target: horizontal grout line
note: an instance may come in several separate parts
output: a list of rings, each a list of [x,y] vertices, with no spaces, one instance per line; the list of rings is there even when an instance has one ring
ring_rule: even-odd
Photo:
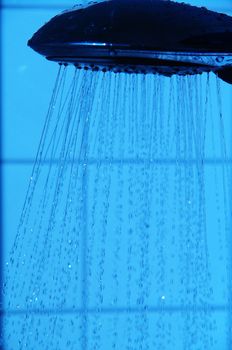
[[[136,307],[128,308],[130,307],[106,308],[89,308],[85,309],[81,308],[72,309],[39,309],[5,310],[0,310],[0,315],[5,316],[11,316],[26,315],[30,314],[35,315],[74,315],[78,314],[82,315],[83,313],[92,314],[126,314],[149,313],[168,313],[189,312],[193,313],[206,312],[229,312],[232,308],[228,305],[206,305],[201,306],[187,305],[172,306],[164,305],[152,307],[146,307],[140,308]]]
[[[160,158],[150,159],[133,158],[117,159],[112,159],[106,158],[98,159],[90,158],[84,160],[78,159],[70,160],[68,159],[64,161],[64,164],[73,164],[73,163],[82,165],[86,164],[87,165],[96,165],[102,164],[117,165],[128,165],[132,164],[139,165],[146,165],[144,164],[153,165],[151,164],[157,165],[161,165],[165,164],[172,165],[191,165],[195,164],[214,165],[232,165],[232,159],[227,159],[217,158],[213,159],[209,158],[203,159],[176,159],[170,158],[164,159]],[[1,165],[27,165],[34,164],[36,160],[27,158],[29,159],[4,159],[0,161]],[[48,165],[52,164],[56,165],[61,163],[61,160],[57,159],[48,159],[40,162],[41,165]]]

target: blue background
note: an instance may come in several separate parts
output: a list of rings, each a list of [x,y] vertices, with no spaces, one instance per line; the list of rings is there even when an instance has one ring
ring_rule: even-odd
[[[37,29],[58,12],[78,3],[71,1],[49,1],[41,0],[35,1],[5,0],[2,7],[3,31],[2,39],[3,105],[3,166],[3,215],[4,229],[3,236],[4,248],[3,265],[8,264],[9,252],[14,240],[21,211],[32,167],[37,149],[58,68],[56,64],[47,61],[28,48],[27,41]],[[228,323],[230,311],[228,301],[227,279],[230,278],[224,270],[224,263],[230,261],[232,270],[232,251],[226,246],[228,242],[222,242],[222,261],[219,256],[217,239],[212,239],[209,252],[211,259],[212,277],[214,293],[211,304],[219,308],[214,317],[214,332],[215,344],[213,350],[232,349],[232,340],[228,343],[228,335],[229,329],[232,325]],[[98,314],[98,320],[94,320],[95,315],[89,315],[89,331],[88,335],[90,342],[96,324],[100,324],[101,332],[100,349],[112,349],[111,339],[114,329],[114,319],[109,310],[102,314]],[[232,130],[231,121],[232,111],[231,86],[221,82],[223,109],[223,114],[225,125],[227,150],[228,158],[232,159]],[[216,0],[202,1],[188,1],[194,5],[205,6],[210,9],[232,15],[232,5],[230,0]],[[69,333],[76,333],[69,322],[72,317],[79,330],[83,319],[68,313],[63,316],[66,329],[67,338],[59,341],[62,349],[72,348],[67,339],[72,339]],[[117,349],[125,349],[123,331],[128,323],[124,312],[117,311],[118,337]],[[29,345],[20,345],[16,342],[5,340],[5,350],[34,349],[42,349],[35,340],[33,344],[33,333]],[[151,313],[151,324],[156,322],[156,318],[163,306],[164,297],[160,290],[159,290],[149,304],[159,311]],[[175,329],[174,334],[178,339],[179,335],[178,326],[181,322],[181,308],[179,313],[167,313],[164,319]],[[46,314],[42,317],[31,314],[29,318],[42,318],[44,339],[49,339],[49,321],[46,321]],[[170,297],[167,302],[169,292],[165,291],[165,302],[169,305],[178,305],[174,291],[170,293]],[[119,289],[120,308],[124,309],[125,291],[122,284]],[[17,319],[15,328],[12,333],[19,334],[21,313],[10,316]],[[108,278],[109,287],[106,291],[105,301],[107,306],[112,302],[111,295],[110,278]],[[206,187],[211,188],[213,185],[210,173],[206,178]],[[211,208],[210,197],[207,202],[209,214],[215,215],[215,208]],[[217,103],[215,98],[212,108],[215,114],[215,121],[218,115]],[[216,227],[212,223],[210,229],[211,237],[217,235]],[[90,307],[95,308],[97,304],[94,295],[90,298]],[[209,145],[206,153],[211,160],[215,157]],[[97,288],[97,273],[93,280],[92,289]],[[94,201],[94,194],[90,190],[88,202]],[[180,343],[176,339],[177,349],[183,350]],[[170,242],[169,253],[171,254],[173,246]],[[123,271],[123,253],[120,257]],[[89,181],[95,176],[93,169]],[[167,342],[165,349],[172,349]],[[223,201],[223,194],[221,189],[220,200]],[[81,350],[81,342],[76,348]],[[117,175],[113,174],[111,178],[116,179]],[[203,349],[192,346],[192,349]],[[109,274],[112,269],[109,264]],[[215,82],[212,78],[209,82]],[[56,334],[58,340],[60,335]],[[152,332],[152,327],[148,332]],[[166,329],[163,334],[167,334]],[[74,340],[69,340],[74,344]]]

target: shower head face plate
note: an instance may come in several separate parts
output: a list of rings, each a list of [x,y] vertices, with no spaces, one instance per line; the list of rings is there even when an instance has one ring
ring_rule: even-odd
[[[78,67],[107,70],[111,70],[115,72],[157,73],[169,76],[173,74],[186,75],[212,71],[219,72],[232,66],[232,18],[226,15],[213,12],[206,9],[166,0],[108,0],[97,3],[91,3],[83,8],[74,8],[53,18],[35,33],[28,43],[30,47],[50,60],[66,64],[74,64]]]
[[[175,74],[183,75],[190,74],[198,74],[204,72],[216,71],[232,64],[232,54],[225,53],[185,52],[174,52],[137,50],[137,51],[109,45],[107,44],[98,45],[97,43],[87,43],[86,45],[74,43],[65,48],[66,52],[66,55],[59,55],[59,48],[56,56],[46,57],[50,60],[66,64],[73,64],[80,68],[108,71],[134,73],[156,73],[168,76]],[[78,50],[78,56],[76,53]],[[53,52],[55,51],[53,47]]]

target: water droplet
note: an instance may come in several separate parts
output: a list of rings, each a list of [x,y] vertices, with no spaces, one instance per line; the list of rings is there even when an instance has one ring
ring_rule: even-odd
[[[218,56],[216,59],[216,60],[218,63],[222,63],[224,61],[224,57],[222,56]]]

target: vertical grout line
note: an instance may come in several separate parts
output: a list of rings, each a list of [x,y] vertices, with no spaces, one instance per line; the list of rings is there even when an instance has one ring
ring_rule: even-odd
[[[0,294],[0,307],[2,310],[3,306],[3,243],[4,245],[3,236],[3,181],[3,166],[1,163],[0,168],[0,289],[1,287]],[[0,0],[0,160],[2,160],[3,156],[3,149],[2,151],[3,143],[2,139],[3,137],[2,131],[3,115],[3,109],[2,104],[3,104],[2,81],[2,44],[3,36],[2,31],[3,27],[2,20],[3,20],[2,15],[2,0]],[[4,345],[3,322],[3,314],[1,311],[0,318],[0,349],[4,350]]]
[[[232,295],[232,289],[231,291],[232,283],[232,232],[232,168],[231,163],[229,166],[228,164],[229,172],[228,170],[229,180],[228,178],[229,186],[229,243],[229,270],[229,277],[230,281],[229,286],[230,287],[228,293]],[[232,344],[232,312],[231,297],[229,294],[229,309],[228,307],[229,316],[228,345],[228,350],[231,350]],[[232,119],[230,119],[230,126],[229,124],[230,130],[230,136],[231,140],[229,142],[229,153],[230,151],[229,158],[231,154],[232,156]],[[232,98],[231,100],[232,92],[232,87],[230,87],[230,116],[232,116]]]
[[[87,165],[88,164],[84,165],[84,170],[82,182],[82,187],[83,209],[83,228],[82,249],[83,250],[82,257],[82,302],[83,314],[82,321],[83,333],[82,335],[83,339],[83,343],[82,350],[87,350],[88,348],[87,336],[88,330],[88,320],[87,307],[88,309],[87,300],[87,211],[88,189],[88,178]]]

